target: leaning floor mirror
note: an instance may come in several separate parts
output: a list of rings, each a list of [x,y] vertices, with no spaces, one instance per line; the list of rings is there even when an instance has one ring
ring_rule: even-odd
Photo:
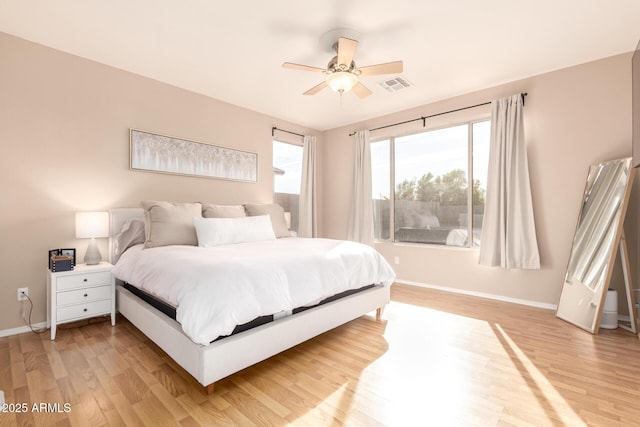
[[[623,226],[635,170],[631,166],[631,157],[590,166],[588,175],[562,292],[556,315],[567,321],[594,334],[598,333],[607,291],[610,285],[616,257],[619,252],[625,283],[625,294],[628,305],[631,331],[636,333],[636,323],[626,243],[624,236]]]

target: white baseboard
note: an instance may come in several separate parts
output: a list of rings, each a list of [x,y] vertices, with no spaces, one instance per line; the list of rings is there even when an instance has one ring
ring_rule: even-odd
[[[500,295],[479,292],[456,288],[434,285],[411,281],[400,279],[395,279],[395,282],[408,285],[429,288],[454,293],[478,297],[512,303],[557,311],[557,305],[508,297]]]
[[[28,332],[32,332],[29,326],[25,325],[20,327],[2,330],[0,330],[0,338],[9,336],[16,335]],[[46,321],[31,325],[34,329],[38,329],[43,328],[48,326]]]

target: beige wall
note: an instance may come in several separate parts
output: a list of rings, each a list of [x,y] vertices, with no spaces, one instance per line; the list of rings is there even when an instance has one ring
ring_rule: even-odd
[[[1,203],[0,224],[0,331],[25,325],[20,316],[21,303],[17,302],[16,293],[18,287],[28,287],[35,304],[32,320],[36,323],[45,321],[45,271],[47,250],[62,247],[76,247],[81,261],[88,242],[74,238],[74,211],[103,210],[115,207],[138,206],[141,199],[157,199],[177,201],[206,201],[224,203],[271,202],[273,190],[271,127],[276,126],[301,133],[315,132],[273,118],[155,81],[57,51],[0,33],[0,138],[2,149],[0,160]],[[130,171],[128,131],[130,127],[259,153],[259,183],[248,183]],[[107,239],[101,239],[100,246],[103,257],[107,255]],[[316,133],[319,138],[319,159],[322,167],[322,134]]]
[[[273,125],[301,133],[315,132],[276,119],[0,33],[0,140],[4,151],[0,159],[1,199],[0,228],[0,330],[23,326],[15,289],[27,286],[35,303],[33,323],[45,320],[45,255],[48,248],[76,247],[82,259],[87,242],[74,239],[74,212],[137,205],[141,199],[189,200],[215,201],[220,203],[267,202],[272,200],[271,129]],[[559,296],[588,166],[596,162],[631,155],[631,89],[630,55],[621,55],[328,131],[319,134],[320,206],[319,230],[323,237],[345,238],[351,194],[353,151],[351,132],[471,105],[526,90],[525,124],[542,267],[540,271],[510,271],[477,266],[477,251],[380,243],[376,247],[393,263],[393,256],[400,256],[400,264],[394,266],[400,279],[556,305]],[[133,127],[259,153],[259,182],[254,184],[130,171],[128,167],[128,129]],[[441,117],[428,123],[431,127],[489,114],[487,107]],[[634,192],[628,235],[632,260],[637,260],[637,196]],[[392,129],[406,133],[417,130],[420,124]],[[278,140],[298,141],[293,137],[279,133]],[[105,238],[100,244],[103,255],[108,252]]]
[[[375,246],[392,264],[395,255],[400,257],[400,265],[393,265],[400,280],[453,288],[554,305],[558,302],[588,168],[590,164],[631,155],[631,55],[625,54],[542,75],[341,128],[330,130],[324,135],[327,163],[323,181],[327,199],[323,211],[326,237],[345,238],[347,229],[349,208],[352,194],[349,184],[352,180],[353,144],[348,134],[355,130],[368,129],[462,107],[521,92],[528,92],[525,109],[525,125],[535,216],[542,266],[540,271],[505,270],[479,266],[477,250],[381,243]],[[436,127],[489,113],[485,107],[436,118],[428,122],[428,127]],[[407,133],[421,128],[421,121],[410,125],[373,132],[372,138],[381,137],[390,131]],[[636,234],[632,226],[632,259],[636,259]]]

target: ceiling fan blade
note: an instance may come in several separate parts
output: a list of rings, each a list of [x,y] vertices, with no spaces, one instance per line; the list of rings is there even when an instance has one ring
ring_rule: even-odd
[[[358,41],[342,37],[338,38],[338,54],[337,65],[345,65],[346,69],[350,69],[356,49],[358,45]]]
[[[326,70],[322,68],[313,67],[304,65],[286,62],[282,64],[283,68],[285,68],[303,71],[318,72],[325,72]]]
[[[303,93],[303,95],[314,95],[326,87],[327,87],[327,83],[324,81],[319,84],[315,86]]]
[[[372,91],[362,84],[363,83],[358,82],[351,90],[353,93],[361,99],[365,98],[372,94]]]
[[[402,73],[403,69],[403,61],[395,61],[387,63],[368,66],[363,67],[358,69],[360,72],[360,76],[365,76],[387,74]]]

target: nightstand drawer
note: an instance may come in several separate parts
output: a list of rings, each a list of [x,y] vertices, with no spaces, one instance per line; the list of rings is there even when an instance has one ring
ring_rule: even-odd
[[[61,306],[78,303],[95,301],[112,298],[113,287],[110,284],[105,286],[101,286],[83,289],[80,289],[62,292],[57,292],[57,306]]]
[[[78,288],[84,288],[92,286],[110,284],[112,273],[108,271],[106,272],[89,273],[81,274],[76,274],[57,278],[57,291]]]
[[[98,301],[58,308],[57,311],[57,321],[62,322],[68,320],[90,317],[102,314],[107,314],[111,313],[112,302],[111,298],[106,300]]]

